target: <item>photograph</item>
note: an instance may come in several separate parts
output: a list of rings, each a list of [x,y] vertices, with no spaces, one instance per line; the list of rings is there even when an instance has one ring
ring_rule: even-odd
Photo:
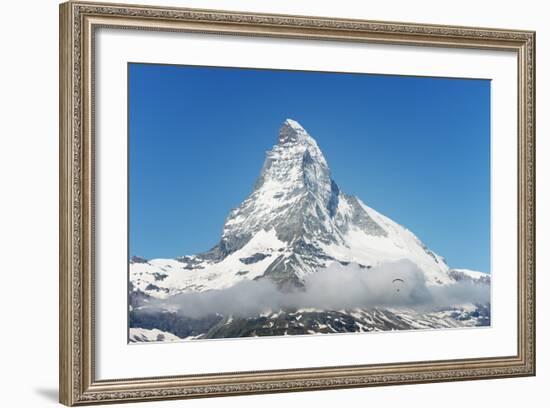
[[[494,272],[491,268],[491,80],[486,78],[460,78],[179,65],[127,62],[128,221],[128,343],[139,343],[327,334],[369,335],[373,332],[464,329],[479,330],[491,326],[491,280]]]

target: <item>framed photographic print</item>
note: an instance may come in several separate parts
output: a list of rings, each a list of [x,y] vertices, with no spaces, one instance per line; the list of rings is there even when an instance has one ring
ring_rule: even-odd
[[[535,32],[462,27],[79,2],[60,5],[60,401],[67,405],[136,401],[535,375]]]

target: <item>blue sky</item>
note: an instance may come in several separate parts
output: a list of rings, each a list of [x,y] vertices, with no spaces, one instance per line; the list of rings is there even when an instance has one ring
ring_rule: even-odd
[[[410,229],[430,248],[447,259],[450,266],[490,271],[490,80],[479,80],[222,68],[129,64],[129,235],[130,254],[148,258],[173,257],[205,251],[218,242],[226,215],[249,194],[260,171],[266,152],[277,142],[278,128],[287,117],[299,121],[317,141],[331,168],[333,178],[344,192],[356,195],[368,205]]]

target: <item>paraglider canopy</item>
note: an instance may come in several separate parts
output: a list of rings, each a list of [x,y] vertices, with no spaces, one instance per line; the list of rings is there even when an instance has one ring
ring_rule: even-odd
[[[397,293],[398,292],[400,291],[400,287],[405,283],[403,279],[397,278],[395,279],[393,279],[392,282],[396,288]]]

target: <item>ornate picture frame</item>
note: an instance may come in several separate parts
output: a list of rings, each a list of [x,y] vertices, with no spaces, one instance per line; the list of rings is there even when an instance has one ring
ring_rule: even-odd
[[[60,4],[60,286],[60,402],[69,406],[95,403],[124,402],[326,389],[527,376],[535,375],[535,32],[527,31],[355,20],[131,5],[72,2]],[[513,52],[517,59],[517,225],[517,351],[514,355],[378,364],[369,364],[215,373],[154,377],[100,379],[96,377],[95,312],[96,301],[95,200],[96,185],[95,168],[95,38],[97,30],[106,27],[111,29],[227,35],[243,37],[298,39],[403,46],[430,46],[452,50],[469,49]]]

